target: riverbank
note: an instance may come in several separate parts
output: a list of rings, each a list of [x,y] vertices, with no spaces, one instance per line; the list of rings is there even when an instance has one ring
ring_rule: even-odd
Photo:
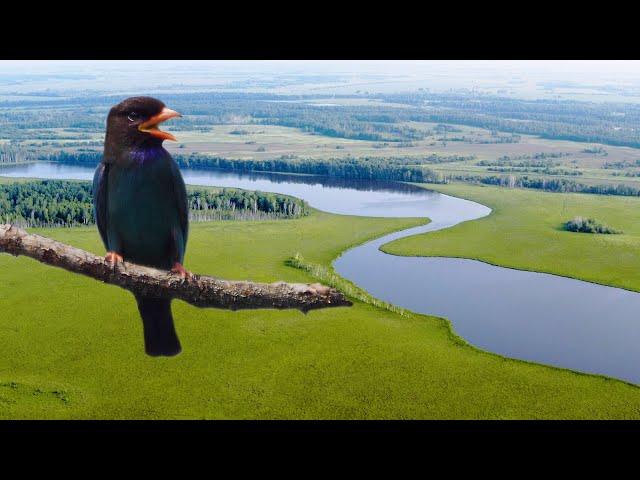
[[[482,203],[492,208],[492,214],[479,220],[460,224],[446,230],[404,238],[382,245],[381,250],[392,255],[468,258],[495,265],[529,271],[542,272],[640,292],[640,199],[626,197],[538,192],[529,190],[466,185],[462,184],[439,185],[423,184],[426,188]],[[625,233],[618,235],[586,235],[563,230],[563,223],[576,216],[593,216]]]

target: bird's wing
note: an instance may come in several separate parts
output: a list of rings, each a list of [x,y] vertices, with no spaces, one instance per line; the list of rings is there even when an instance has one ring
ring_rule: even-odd
[[[176,162],[172,159],[171,163],[172,169],[172,182],[174,194],[177,202],[180,226],[183,235],[184,243],[186,246],[188,234],[188,199],[185,184],[178,166]]]
[[[107,239],[107,182],[109,169],[109,165],[101,162],[96,169],[93,180],[93,192],[94,214],[99,232],[106,249],[109,251]]]

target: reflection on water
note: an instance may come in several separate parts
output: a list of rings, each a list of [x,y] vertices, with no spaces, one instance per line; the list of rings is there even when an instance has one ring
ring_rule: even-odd
[[[311,206],[328,212],[353,215],[389,217],[422,217],[427,215],[425,207],[429,202],[424,200],[439,197],[436,193],[427,191],[414,185],[385,181],[357,181],[330,177],[254,172],[242,172],[206,169],[189,169],[181,169],[185,182],[190,185],[197,185],[241,188],[286,194],[305,199]],[[38,163],[0,167],[0,176],[20,177],[89,180],[93,178],[94,167],[43,162]]]
[[[335,270],[376,297],[417,312],[445,317],[451,320],[457,333],[478,347],[508,356],[587,372],[604,374],[640,384],[640,294],[551,275],[512,270],[465,259],[400,257],[384,254],[378,247],[392,240],[419,233],[434,231],[488,215],[491,209],[477,203],[432,192],[410,185],[391,182],[368,182],[311,176],[182,169],[187,184],[232,187],[283,193],[305,199],[314,207],[334,213],[371,216],[410,217],[427,216],[432,220],[430,224],[393,233],[349,250],[334,262]],[[0,175],[19,177],[92,179],[93,168],[78,166],[41,163],[0,168]]]

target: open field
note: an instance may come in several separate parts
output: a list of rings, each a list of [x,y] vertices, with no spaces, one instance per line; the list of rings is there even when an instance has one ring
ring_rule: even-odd
[[[350,308],[315,311],[306,315],[293,311],[267,311],[231,312],[199,309],[174,301],[174,314],[185,352],[172,359],[155,359],[143,355],[142,333],[133,298],[128,292],[25,259],[0,255],[0,299],[3,309],[0,325],[0,418],[640,418],[640,389],[622,382],[507,359],[469,347],[452,334],[446,321],[421,315],[403,316],[359,302]],[[326,265],[346,247],[386,232],[422,222],[416,219],[375,219],[315,213],[303,219],[265,222],[218,222],[193,224],[186,264],[192,271],[259,281],[310,281],[304,272],[285,266],[285,260],[298,251],[310,262]],[[92,228],[41,230],[43,234],[98,253],[102,251],[97,232]],[[615,218],[603,219],[617,226]]]
[[[588,185],[619,184],[640,188],[640,158],[639,149],[614,145],[640,146],[636,125],[640,118],[640,107],[627,103],[606,104],[542,100],[535,102],[465,93],[433,94],[424,91],[389,94],[369,94],[366,89],[347,95],[323,93],[290,96],[212,91],[169,93],[170,89],[158,95],[184,114],[183,118],[170,123],[166,128],[176,134],[178,143],[167,142],[167,148],[176,155],[186,156],[193,154],[240,160],[323,160],[351,158],[389,159],[406,170],[416,166],[435,170],[439,175],[428,178],[474,181],[487,176],[561,179]],[[94,97],[90,95],[60,96],[58,91],[51,99],[46,95],[39,101],[6,101],[0,116],[0,163],[16,163],[40,160],[95,162],[101,153],[108,108],[121,99],[118,95]],[[577,87],[573,83],[544,83],[544,92]],[[293,77],[279,81],[296,84],[302,79]],[[345,79],[336,75],[330,80],[338,85]],[[277,79],[263,80],[274,88]],[[250,81],[242,89],[249,88],[255,80]],[[62,151],[72,157],[56,155]]]
[[[497,265],[562,275],[633,290],[640,291],[640,199],[636,198],[596,195],[552,193],[518,189],[450,184],[427,187],[446,193],[480,202],[492,208],[492,214],[482,219],[461,224],[446,230],[404,238],[382,246],[385,252],[398,255],[463,257],[476,259]],[[562,224],[577,216],[591,217],[622,231],[621,235],[603,235],[568,232],[562,229]]]
[[[490,142],[494,140],[489,131],[465,126],[455,126],[462,133],[449,133],[449,139],[454,135],[464,136],[467,141],[441,141],[442,135],[438,134],[410,142],[375,142],[363,140],[344,139],[311,134],[294,128],[264,125],[215,125],[207,132],[184,131],[178,133],[179,144],[167,144],[171,151],[182,154],[192,152],[205,153],[233,158],[277,158],[281,155],[295,155],[312,158],[375,157],[411,157],[420,158],[435,155],[443,157],[460,156],[475,159],[439,164],[440,168],[450,170],[473,167],[471,171],[487,171],[475,164],[482,160],[494,160],[504,156],[530,156],[541,153],[548,154],[567,154],[557,159],[559,166],[583,170],[598,171],[603,177],[611,174],[602,168],[607,163],[640,161],[640,150],[628,147],[616,147],[557,140],[550,140],[522,134],[518,143],[477,143],[483,141]],[[414,128],[435,128],[436,124],[412,122],[408,125]],[[603,148],[607,155],[584,152],[594,146]],[[230,132],[244,132],[239,136]],[[256,151],[264,146],[265,152]]]
[[[407,122],[401,124],[430,134],[423,139],[406,142],[383,142],[332,137],[305,132],[297,128],[249,123],[235,123],[220,125],[208,125],[196,130],[173,130],[178,139],[177,143],[167,142],[166,147],[173,152],[184,154],[194,152],[234,158],[277,158],[281,155],[300,155],[316,158],[372,156],[378,157],[397,156],[421,157],[436,154],[442,156],[475,156],[474,160],[453,163],[467,166],[474,165],[479,160],[491,160],[504,156],[533,155],[537,153],[565,153],[569,155],[558,159],[562,166],[600,169],[605,162],[634,161],[640,158],[640,153],[635,148],[598,145],[606,151],[607,155],[583,152],[588,148],[592,148],[596,144],[546,139],[529,135],[519,135],[518,143],[497,143],[500,137],[509,138],[510,134],[500,133],[496,136],[486,129],[458,125],[446,124],[456,130],[445,134],[434,131],[439,124],[423,122]],[[64,146],[71,140],[85,143],[91,141],[103,141],[103,132],[80,132],[67,129],[42,129],[37,131],[37,135],[47,135],[46,140],[31,140],[19,142],[25,146],[44,147],[45,150],[61,148],[72,152],[83,145]],[[265,152],[257,152],[258,147],[265,147]],[[445,164],[450,168],[454,164]],[[166,128],[171,131],[171,125]],[[94,150],[101,150],[96,146]]]
[[[390,157],[403,158],[406,165],[423,165],[445,175],[527,175],[531,177],[562,178],[588,184],[618,183],[640,186],[640,157],[638,149],[597,144],[547,139],[529,135],[511,135],[474,127],[446,124],[451,131],[443,133],[442,124],[419,122],[405,122],[398,125],[428,134],[424,139],[407,142],[385,142],[332,137],[310,133],[297,128],[243,122],[218,125],[209,125],[193,130],[174,130],[178,143],[167,142],[166,148],[175,155],[204,154],[216,157],[246,160],[260,160],[294,157],[306,159],[325,159],[353,157],[386,158]],[[69,153],[102,152],[103,132],[60,128],[33,130],[34,139],[15,142],[16,146],[39,155],[63,151]],[[552,156],[540,161],[541,165],[550,167],[551,173],[517,166],[540,155]],[[499,171],[505,156],[511,158],[517,167],[511,171]],[[439,163],[424,159],[434,155],[441,158],[464,157],[468,159]],[[493,162],[489,165],[478,165],[483,162]],[[9,139],[0,139],[6,145]]]

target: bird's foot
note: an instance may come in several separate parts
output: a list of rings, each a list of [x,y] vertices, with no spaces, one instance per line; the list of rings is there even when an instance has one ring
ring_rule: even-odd
[[[189,279],[193,278],[193,275],[185,269],[181,263],[177,262],[175,262],[173,268],[172,266],[171,272],[179,275],[181,278],[189,280]]]
[[[119,254],[115,252],[108,252],[105,256],[105,261],[109,263],[110,265],[114,267],[119,263],[123,262],[124,261],[123,257]]]

